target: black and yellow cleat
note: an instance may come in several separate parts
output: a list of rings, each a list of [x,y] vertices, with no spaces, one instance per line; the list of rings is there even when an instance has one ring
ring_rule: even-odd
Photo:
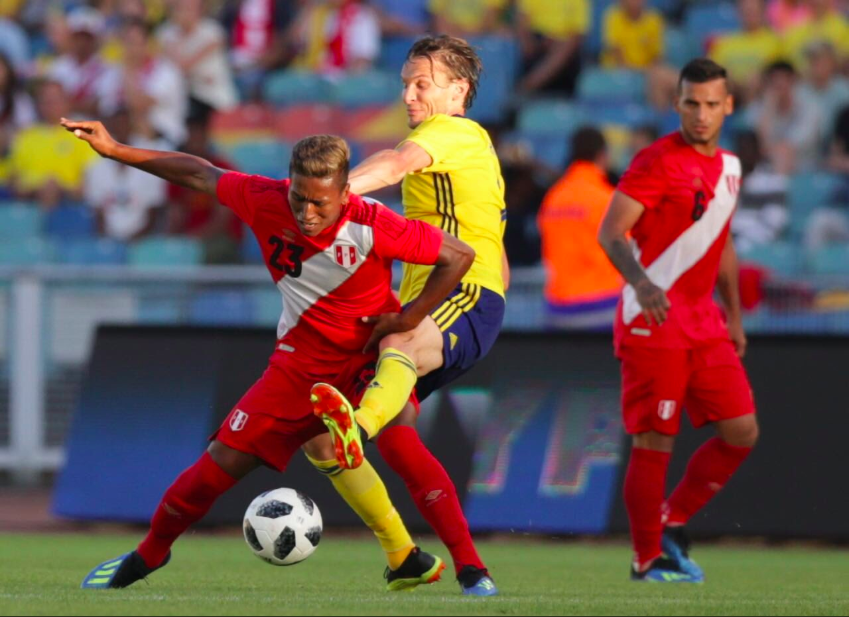
[[[416,546],[400,567],[396,570],[386,569],[384,576],[387,581],[387,591],[411,591],[420,585],[435,583],[439,581],[446,566],[441,558],[422,551]]]
[[[159,566],[152,568],[148,567],[136,550],[109,561],[100,564],[89,573],[81,584],[82,589],[114,589],[125,588],[140,580],[144,579],[152,573],[168,564],[171,558],[170,552]]]

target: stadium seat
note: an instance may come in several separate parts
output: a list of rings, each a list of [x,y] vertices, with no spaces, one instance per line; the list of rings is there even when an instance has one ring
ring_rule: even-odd
[[[568,137],[586,121],[585,110],[581,106],[562,100],[536,100],[524,104],[519,112],[518,123],[519,131],[524,134],[558,135]]]
[[[795,235],[800,236],[803,232],[809,216],[815,209],[828,206],[834,201],[836,191],[840,188],[841,180],[838,176],[820,172],[795,174],[790,180],[788,191],[788,203],[790,214],[790,230]]]
[[[701,55],[695,41],[689,37],[687,33],[679,29],[670,27],[665,30],[665,49],[664,53],[666,62],[670,65],[678,69],[682,68],[691,60]]]
[[[587,106],[584,113],[586,117],[591,117],[594,125],[599,126],[617,126],[632,129],[647,125],[657,125],[658,119],[657,113],[645,106],[637,104],[596,104],[591,106]]]
[[[96,233],[96,222],[93,210],[85,204],[69,204],[60,206],[49,212],[46,216],[44,223],[44,230],[47,234],[58,238],[77,237],[94,237]]]
[[[294,143],[309,134],[344,134],[343,128],[346,114],[345,110],[329,104],[314,104],[310,105],[300,105],[277,110],[273,122],[277,137]],[[269,124],[264,129],[268,130]]]
[[[254,321],[253,303],[250,295],[247,291],[239,290],[216,290],[201,292],[191,300],[189,310],[190,319],[192,323],[206,325],[252,325]]]
[[[788,242],[782,241],[756,246],[740,254],[741,262],[752,262],[762,266],[777,274],[788,275],[793,275],[803,271],[805,263],[803,251],[795,244]]]
[[[125,244],[111,239],[98,239],[76,238],[64,241],[57,248],[57,261],[64,264],[75,265],[122,265],[127,263],[127,248]]]
[[[334,83],[332,91],[332,100],[344,108],[353,109],[371,106],[391,104],[400,98],[402,91],[402,85],[398,74],[380,71],[369,71],[362,73],[355,73],[346,75]]]
[[[0,205],[0,238],[18,238],[22,239],[39,235],[42,229],[43,221],[43,214],[36,204],[32,204],[16,202],[5,202]]]
[[[288,176],[288,171],[293,145],[287,142],[276,140],[264,140],[260,141],[252,141],[238,142],[225,149],[226,154],[236,166],[240,170],[246,173],[261,175],[274,178],[284,178]]]
[[[508,111],[518,75],[520,59],[518,47],[514,40],[506,37],[491,36],[472,39],[470,43],[478,50],[484,68],[478,88],[477,97],[468,115],[471,119],[485,124],[501,122]]]
[[[138,267],[183,267],[199,265],[203,260],[203,247],[199,241],[188,238],[155,237],[142,240],[131,246],[129,250],[129,264]]]
[[[608,8],[616,4],[618,0],[592,0],[591,19],[590,27],[583,44],[583,49],[590,57],[594,58],[598,56],[603,48],[603,21],[604,15]]]
[[[711,39],[720,34],[740,29],[740,25],[736,7],[733,2],[722,1],[718,2],[711,1],[695,4],[687,10],[684,20],[684,30],[688,39],[697,46],[696,52],[700,55],[706,51],[707,44]]]
[[[254,234],[246,227],[242,243],[241,251],[244,262],[248,264],[264,264],[264,257],[260,246]]]
[[[399,74],[403,66],[407,53],[418,38],[413,36],[389,36],[382,39],[380,55],[377,64],[378,68],[395,74]],[[397,2],[406,4],[407,0],[396,0]]]
[[[282,297],[280,293],[277,289],[267,288],[269,289],[256,290],[251,292],[252,299],[252,303],[254,310],[254,323],[259,326],[276,326],[280,318],[282,310]]]
[[[815,274],[826,275],[845,275],[849,274],[849,246],[845,245],[836,245],[832,246],[827,246],[813,252],[811,256],[811,266],[812,270]]]
[[[578,99],[586,103],[643,103],[645,99],[645,92],[646,88],[645,77],[642,73],[624,70],[605,70],[597,67],[584,70],[581,74],[578,85]]]
[[[32,237],[23,239],[6,239],[0,243],[0,265],[11,266],[28,266],[51,263],[55,255],[55,247],[51,241],[43,238]]]
[[[289,70],[274,72],[266,80],[263,87],[263,93],[265,100],[277,106],[286,106],[298,104],[326,102],[330,100],[331,86],[324,78],[315,73]]]
[[[570,141],[569,137],[557,134],[519,133],[504,138],[505,142],[517,143],[528,148],[535,159],[545,164],[552,169],[559,172],[565,169],[570,152]]]

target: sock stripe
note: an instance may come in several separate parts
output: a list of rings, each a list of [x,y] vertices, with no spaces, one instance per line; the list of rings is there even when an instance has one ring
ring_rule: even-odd
[[[410,370],[417,375],[418,369],[415,363],[407,356],[400,353],[386,351],[381,356],[379,364],[385,360],[390,359],[397,362]],[[378,372],[380,368],[378,364]]]

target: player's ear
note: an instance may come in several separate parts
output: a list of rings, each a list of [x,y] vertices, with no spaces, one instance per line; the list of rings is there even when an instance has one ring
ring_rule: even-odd
[[[460,100],[464,101],[469,91],[470,87],[468,81],[464,80],[457,80],[454,82],[455,94],[455,100]]]
[[[733,115],[735,107],[735,103],[734,96],[730,94],[726,97],[725,106],[725,115]]]

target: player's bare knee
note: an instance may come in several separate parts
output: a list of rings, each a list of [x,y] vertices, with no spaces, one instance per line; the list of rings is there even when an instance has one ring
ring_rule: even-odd
[[[261,462],[255,456],[235,450],[217,440],[213,440],[210,444],[207,451],[214,462],[226,473],[235,479],[239,480],[259,466]]]
[[[719,436],[728,444],[736,447],[745,448],[753,448],[759,439],[759,426],[753,413],[752,415],[739,419],[730,430],[725,431]]]
[[[675,437],[651,431],[635,435],[634,434],[632,443],[634,448],[671,453],[674,447]]]
[[[307,457],[315,461],[327,461],[335,459],[335,452],[332,441],[324,435],[320,435],[302,445],[302,450]]]

